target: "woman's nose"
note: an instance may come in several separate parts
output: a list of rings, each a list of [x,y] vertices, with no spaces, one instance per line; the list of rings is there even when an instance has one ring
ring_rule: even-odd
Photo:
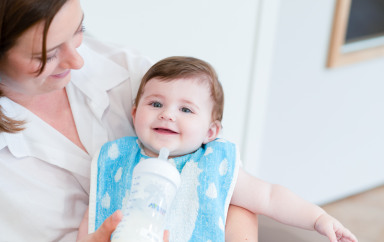
[[[75,47],[70,45],[68,45],[62,48],[62,50],[61,55],[62,53],[62,64],[61,66],[65,69],[79,69],[84,65],[84,61],[81,55],[80,55]]]

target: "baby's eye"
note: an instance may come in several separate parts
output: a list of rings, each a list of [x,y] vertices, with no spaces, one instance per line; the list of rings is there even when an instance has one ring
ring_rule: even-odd
[[[181,107],[181,111],[187,113],[192,113],[192,110],[188,109],[190,108],[183,107],[182,109]]]
[[[163,105],[159,102],[152,102],[151,105],[152,106],[156,108],[161,108]]]

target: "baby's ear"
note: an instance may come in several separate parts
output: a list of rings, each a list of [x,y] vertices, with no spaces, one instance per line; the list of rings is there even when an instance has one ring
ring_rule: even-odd
[[[203,144],[205,144],[216,139],[220,132],[222,127],[220,121],[216,120],[210,124],[209,131],[208,129],[207,135],[203,142]]]
[[[135,123],[135,119],[137,108],[135,105],[132,107],[131,116],[132,114],[133,125]]]

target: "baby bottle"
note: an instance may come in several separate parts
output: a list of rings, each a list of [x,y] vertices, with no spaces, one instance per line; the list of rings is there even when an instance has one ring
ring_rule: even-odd
[[[130,195],[127,203],[123,210],[123,218],[112,235],[112,242],[125,242],[129,241],[142,242],[162,242],[164,230],[166,214],[169,209],[173,199],[180,184],[180,175],[177,169],[167,161],[169,153],[168,149],[162,147],[158,158],[151,158],[140,161],[133,171]]]

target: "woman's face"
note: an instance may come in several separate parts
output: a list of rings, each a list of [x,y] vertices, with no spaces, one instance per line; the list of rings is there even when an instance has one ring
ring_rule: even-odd
[[[83,60],[76,49],[80,46],[83,36],[83,25],[82,27],[83,14],[79,0],[69,0],[60,10],[54,18],[50,26],[47,37],[47,62],[45,68],[42,73],[37,76],[37,74],[41,65],[43,33],[44,23],[39,23],[33,26],[21,35],[15,46],[8,51],[0,64],[1,89],[6,96],[10,97],[14,95],[26,95],[30,96],[42,94],[61,89],[69,82],[71,69],[80,69],[83,65]]]

